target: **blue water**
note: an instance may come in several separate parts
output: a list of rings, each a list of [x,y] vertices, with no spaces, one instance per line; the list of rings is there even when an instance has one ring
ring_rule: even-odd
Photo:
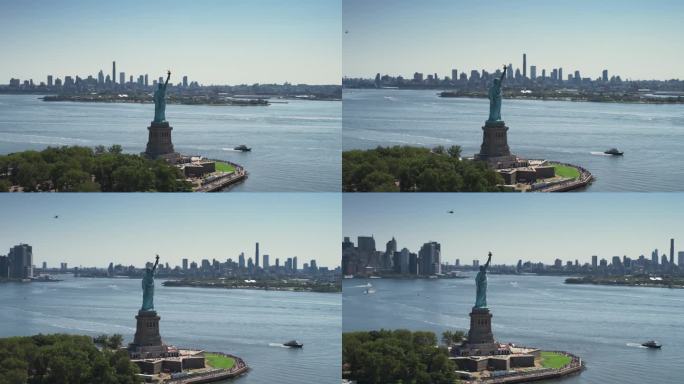
[[[275,103],[265,107],[202,106],[194,105],[168,105],[166,115],[173,129],[173,143],[177,151],[188,154],[200,154],[207,157],[231,161],[244,165],[251,177],[244,183],[236,186],[232,190],[250,191],[339,191],[341,183],[341,138],[341,101],[308,101],[292,100],[285,103]],[[50,145],[79,145],[88,146],[120,144],[129,153],[144,152],[147,141],[147,128],[153,116],[153,104],[43,102],[34,95],[0,95],[0,154],[32,149],[40,150]],[[252,152],[244,153],[231,149],[240,143],[252,147]]]
[[[569,285],[565,285],[563,277],[489,275],[487,303],[493,315],[492,321],[494,336],[499,341],[554,350],[563,350],[577,354],[585,360],[587,368],[581,375],[563,379],[561,383],[601,383],[605,384],[642,383],[681,383],[684,376],[684,367],[681,363],[684,358],[684,332],[684,290],[676,289]],[[474,275],[466,279],[428,280],[355,279],[343,281],[343,331],[404,328],[414,330],[430,330],[439,335],[447,329],[467,330],[469,326],[469,313],[474,303],[475,291]],[[651,350],[640,346],[641,342],[654,339],[663,343],[662,350]],[[376,293],[365,295],[361,286],[369,282],[375,287]]]
[[[177,287],[163,287],[158,280],[155,292],[155,308],[161,318],[160,332],[165,342],[173,345],[230,353],[242,357],[252,369],[247,375],[232,381],[237,384],[262,383],[339,383],[341,368],[341,294],[279,292],[271,291],[210,289]],[[135,331],[135,316],[141,304],[140,279],[107,279],[75,278],[63,274],[64,281],[56,283],[0,283],[0,337],[31,335],[39,333],[67,333],[91,335],[121,333],[126,343],[131,342]],[[294,338],[304,343],[303,349],[288,349],[279,344]]]
[[[617,104],[558,101],[505,100],[502,107],[502,117],[509,127],[508,139],[512,152],[527,158],[541,158],[576,164],[585,167],[595,175],[596,181],[589,187],[589,191],[684,191],[684,155],[684,105]],[[471,156],[479,151],[482,138],[482,126],[488,115],[488,99],[441,98],[433,90],[355,90],[345,89],[343,95],[343,146],[344,150],[373,148],[379,145],[462,146],[464,156]],[[609,157],[602,152],[614,146],[625,152],[624,157]]]

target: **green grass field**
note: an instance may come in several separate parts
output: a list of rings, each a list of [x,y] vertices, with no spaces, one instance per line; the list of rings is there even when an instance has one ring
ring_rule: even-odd
[[[217,368],[223,368],[228,369],[232,368],[235,364],[235,360],[232,358],[217,354],[211,353],[204,353],[206,363],[212,367]]]
[[[541,363],[544,368],[552,368],[556,369],[561,368],[565,366],[571,362],[571,357],[557,353],[553,352],[541,351]]]
[[[555,172],[557,176],[559,176],[569,178],[577,179],[581,176],[579,170],[573,167],[557,164],[550,164],[555,168]]]
[[[235,168],[231,165],[227,163],[220,162],[216,162],[216,169],[217,171],[230,173],[235,171]]]

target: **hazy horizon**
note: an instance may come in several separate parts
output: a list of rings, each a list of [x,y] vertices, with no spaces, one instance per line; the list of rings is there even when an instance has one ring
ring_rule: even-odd
[[[236,262],[241,251],[245,253],[245,258],[254,257],[255,243],[260,242],[260,255],[269,254],[272,265],[278,257],[282,266],[287,258],[297,256],[300,266],[315,258],[319,266],[334,268],[340,265],[340,258],[338,241],[341,231],[341,197],[336,193],[251,193],[223,194],[147,194],[141,193],[115,194],[21,194],[0,196],[0,203],[7,218],[0,225],[0,255],[6,255],[10,247],[23,243],[33,246],[33,263],[40,267],[45,260],[49,267],[59,267],[60,262],[67,262],[69,266],[106,267],[112,262],[143,267],[147,261],[154,261],[155,254],[159,254],[161,263],[168,263],[172,266],[180,265],[184,257],[199,264],[202,259],[216,259],[224,262],[230,257]]]
[[[125,72],[127,81],[131,74],[136,81],[139,75],[149,74],[149,83],[171,70],[173,84],[180,82],[183,76],[205,85],[272,83],[340,84],[341,74],[341,0],[300,0],[289,2],[274,0],[251,1],[247,0],[189,2],[178,0],[95,2],[84,0],[67,0],[58,2],[29,1],[0,1],[0,14],[4,15],[0,30],[4,38],[0,42],[0,50],[5,53],[7,59],[0,62],[0,74],[4,85],[12,77],[24,80],[33,79],[35,84],[46,81],[47,74],[57,77],[97,75],[100,70],[111,76],[113,60],[117,63],[117,83],[119,72]]]
[[[549,2],[540,0],[501,1],[435,0],[416,2],[405,0],[379,0],[371,2],[360,0],[343,0],[343,27],[346,31],[343,40],[343,76],[369,78],[378,73],[411,78],[414,72],[450,77],[452,68],[468,74],[473,70],[492,72],[512,62],[514,70],[522,67],[522,54],[527,53],[527,66],[536,65],[538,77],[545,68],[548,76],[553,68],[562,67],[565,75],[580,71],[582,77],[599,78],[603,69],[608,69],[609,76],[620,75],[623,80],[664,80],[681,78],[680,64],[684,59],[684,44],[679,37],[684,33],[681,17],[684,13],[684,2],[669,0],[642,2],[611,0],[597,2],[586,0]]]
[[[581,264],[591,262],[592,255],[609,260],[613,256],[637,258],[642,254],[648,259],[653,249],[669,254],[670,238],[675,238],[675,263],[678,250],[684,251],[684,230],[681,226],[681,219],[684,215],[684,202],[678,194],[658,193],[625,193],[606,194],[500,194],[476,193],[344,194],[343,237],[348,235],[355,244],[357,236],[374,236],[377,250],[384,251],[386,243],[394,236],[399,250],[406,247],[412,252],[418,252],[422,244],[431,241],[440,242],[442,249],[442,262],[454,263],[458,257],[462,265],[470,265],[473,259],[485,260],[490,250],[493,254],[492,264],[515,264],[519,259],[550,264],[557,258],[567,261],[578,259]]]

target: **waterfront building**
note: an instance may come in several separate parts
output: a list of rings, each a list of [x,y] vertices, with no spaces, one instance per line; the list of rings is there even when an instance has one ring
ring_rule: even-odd
[[[435,242],[428,242],[423,245],[420,250],[418,255],[420,264],[420,274],[425,276],[439,274],[441,273],[440,253],[441,247],[439,243]]]
[[[21,244],[11,247],[8,255],[9,269],[9,277],[15,279],[31,279],[33,276],[33,263],[32,246],[25,244]]]
[[[3,255],[0,255],[0,280],[9,278],[9,266],[8,257]]]
[[[383,267],[386,269],[392,269],[394,264],[393,259],[394,254],[397,252],[397,243],[394,237],[391,240],[386,243],[386,249],[383,260]]]
[[[678,264],[680,267],[684,265],[684,251],[679,251],[678,254]]]

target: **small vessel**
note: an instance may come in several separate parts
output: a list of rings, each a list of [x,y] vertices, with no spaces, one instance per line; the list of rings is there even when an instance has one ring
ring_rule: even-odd
[[[232,148],[235,150],[244,152],[251,151],[251,148],[250,148],[243,144],[242,144]]]
[[[653,340],[651,340],[641,344],[642,346],[654,349],[659,349],[663,346],[657,342]]]
[[[283,344],[283,345],[288,347],[295,348],[302,348],[303,346],[303,344],[298,342],[295,340],[291,340],[289,341]]]
[[[616,148],[612,148],[603,152],[606,154],[618,156],[622,156],[624,152],[620,151]]]

